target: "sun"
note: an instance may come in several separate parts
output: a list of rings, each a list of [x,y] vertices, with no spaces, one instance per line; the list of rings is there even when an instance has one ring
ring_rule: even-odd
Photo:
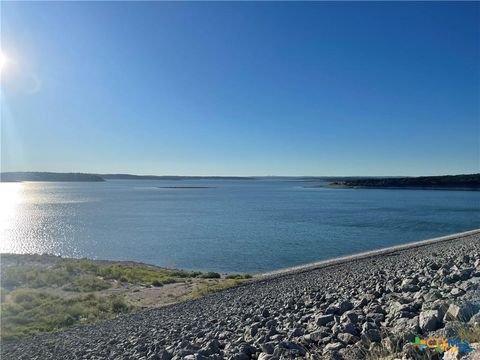
[[[3,70],[8,62],[9,62],[9,58],[2,52],[0,52],[0,71],[4,71]]]

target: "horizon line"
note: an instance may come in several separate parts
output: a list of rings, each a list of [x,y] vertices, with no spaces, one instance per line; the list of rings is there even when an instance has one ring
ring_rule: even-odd
[[[41,173],[64,174],[82,174],[102,176],[121,175],[125,176],[154,177],[217,177],[246,178],[244,177],[253,178],[278,177],[314,178],[331,177],[421,177],[444,176],[476,175],[480,173],[480,172],[462,173],[447,173],[431,175],[432,174],[418,175],[195,175],[165,174],[161,175],[149,174],[138,174],[123,172],[100,173],[96,172],[70,171],[0,171],[0,174],[23,173]]]

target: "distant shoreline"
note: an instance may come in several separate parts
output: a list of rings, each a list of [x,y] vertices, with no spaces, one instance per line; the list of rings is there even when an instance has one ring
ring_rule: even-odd
[[[326,184],[328,185],[308,186],[303,187],[306,188],[320,188],[343,189],[369,189],[398,190],[429,190],[452,191],[480,191],[480,188],[472,187],[430,187],[424,186],[426,187],[412,186],[397,187],[391,186],[387,187],[377,186],[378,187],[372,186],[353,186],[334,184]]]
[[[0,182],[21,182],[25,181],[36,182],[103,182],[106,180],[99,176],[94,174],[78,173],[65,173],[43,172],[4,172],[0,174]]]
[[[0,182],[22,182],[26,181],[33,182],[103,182],[109,180],[169,180],[173,181],[184,180],[255,180],[258,179],[254,177],[230,176],[180,176],[164,175],[160,176],[152,175],[111,174],[70,173],[42,172],[2,172],[0,175]]]
[[[208,186],[165,186],[161,187],[157,187],[157,188],[162,189],[205,189],[214,188],[216,187]]]
[[[436,190],[469,190],[476,191],[480,190],[480,174],[465,174],[461,175],[432,176],[414,177],[382,178],[373,178],[351,179],[333,182],[328,185],[329,187],[344,188],[358,188],[381,189],[389,189]]]
[[[310,177],[300,176],[296,176],[274,177],[277,179],[282,179],[289,182],[302,182],[311,183],[320,181],[326,183],[321,185],[303,186],[306,188],[312,188],[323,187],[344,189],[359,188],[384,189],[441,190],[463,190],[476,191],[480,190],[480,174],[475,174],[450,175],[438,176],[408,177],[380,177],[348,176],[343,177],[327,176]],[[114,174],[72,173],[48,172],[2,172],[0,175],[0,182],[21,182],[25,181],[32,182],[102,182],[110,180],[163,180],[170,181],[193,180],[258,180],[267,179],[270,177],[254,176],[189,176],[167,175],[148,175]]]

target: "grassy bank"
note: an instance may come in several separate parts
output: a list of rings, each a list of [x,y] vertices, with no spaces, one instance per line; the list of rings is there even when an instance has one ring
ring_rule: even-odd
[[[230,275],[225,277],[213,272],[195,272],[166,269],[144,264],[125,262],[100,261],[85,259],[69,259],[48,255],[23,255],[1,254],[1,340],[9,340],[36,333],[54,331],[76,324],[83,324],[112,317],[142,308],[160,306],[199,297],[211,292],[237,285],[247,280],[251,276],[245,275]]]

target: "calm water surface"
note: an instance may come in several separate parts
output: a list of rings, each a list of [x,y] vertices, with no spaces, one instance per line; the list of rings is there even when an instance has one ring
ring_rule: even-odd
[[[480,192],[462,191],[347,189],[305,188],[308,183],[274,180],[208,180],[158,181],[116,180],[98,183],[0,183],[0,252],[31,253],[51,253],[65,256],[131,260],[178,268],[221,271],[258,272],[282,268],[378,248],[474,229],[480,227]],[[207,186],[212,188],[171,189],[161,186]]]

